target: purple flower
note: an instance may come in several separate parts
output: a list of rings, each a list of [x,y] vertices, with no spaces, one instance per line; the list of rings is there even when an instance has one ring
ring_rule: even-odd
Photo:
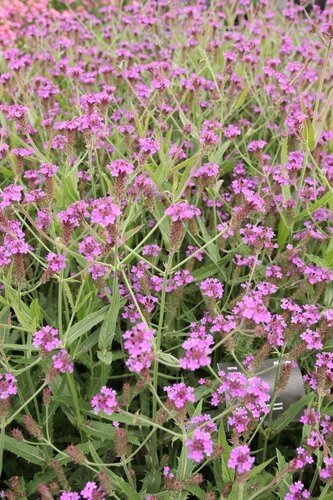
[[[305,332],[300,335],[301,339],[305,342],[308,350],[318,349],[322,349],[323,347],[323,343],[321,339],[320,333],[317,331],[312,330],[308,328]]]
[[[262,140],[257,140],[259,141],[251,141],[248,145],[248,151],[252,152],[257,151],[261,151],[266,145],[267,144],[266,141]]]
[[[80,499],[80,495],[78,493],[74,492],[62,492],[59,498],[61,499],[59,500],[78,500]]]
[[[127,175],[129,175],[133,172],[134,168],[134,166],[130,163],[125,160],[120,159],[112,161],[108,164],[108,168],[111,174],[115,177]]]
[[[184,369],[192,370],[193,371],[205,366],[209,366],[211,362],[210,353],[211,355],[211,347],[214,342],[213,336],[206,333],[205,328],[201,326],[193,327],[189,337],[182,345],[184,351],[184,355],[179,360],[180,366]]]
[[[159,143],[156,140],[148,138],[140,138],[139,140],[140,152],[146,154],[153,156],[155,154],[159,151],[160,147]]]
[[[34,333],[33,338],[33,346],[37,348],[39,347],[43,350],[49,352],[60,347],[61,343],[59,337],[58,330],[50,326],[45,326],[39,330]]]
[[[79,244],[79,251],[88,261],[92,261],[94,260],[102,254],[103,250],[101,245],[91,236],[88,236],[82,240]]]
[[[211,456],[213,452],[213,443],[212,438],[210,433],[202,428],[198,428],[194,430],[192,438],[187,438],[186,443],[188,447],[188,457],[198,463],[199,463],[207,457]]]
[[[164,387],[164,391],[166,391],[168,395],[168,400],[172,402],[172,403],[177,409],[181,409],[185,407],[188,401],[189,402],[195,403],[195,398],[194,391],[193,387],[186,386],[184,383],[177,383],[170,386]]]
[[[291,460],[290,465],[291,468],[297,470],[301,469],[306,466],[305,465],[313,463],[314,460],[310,454],[304,448],[300,447],[296,448],[297,454],[295,458]]]
[[[222,298],[223,294],[223,284],[217,279],[211,278],[209,278],[201,282],[200,286],[200,290],[203,296],[208,296],[206,297],[217,299],[217,300]]]
[[[198,216],[202,213],[199,209],[194,206],[190,205],[186,202],[181,202],[174,204],[165,210],[165,214],[171,217],[171,220],[174,222],[188,220],[192,219],[196,216]]]
[[[234,469],[239,474],[243,474],[250,471],[254,462],[255,462],[255,458],[250,456],[250,448],[246,445],[241,445],[232,449],[230,453],[230,457],[227,464],[229,468]]]
[[[325,457],[324,460],[325,468],[321,470],[320,475],[320,477],[324,480],[332,481],[333,479],[333,457]]]
[[[145,245],[142,249],[142,255],[146,255],[152,257],[157,257],[161,251],[161,247],[159,245],[155,244],[148,244],[150,245]]]
[[[61,350],[60,352],[53,356],[52,355],[53,367],[56,372],[65,373],[72,373],[74,369],[74,364],[71,358],[66,350]]]
[[[93,408],[94,413],[99,413],[97,412],[103,411],[108,414],[111,414],[119,410],[118,404],[116,399],[117,395],[116,391],[105,386],[100,389],[100,392],[93,397],[91,401],[91,405]]]
[[[117,216],[121,215],[121,211],[117,204],[113,203],[113,200],[110,196],[105,198],[99,198],[93,201],[92,204],[93,209],[91,213],[91,221],[99,225],[104,228],[115,223]]]
[[[214,163],[205,163],[200,167],[193,173],[193,177],[197,178],[204,177],[211,177],[215,178],[218,176],[219,172],[219,165]]]
[[[126,363],[130,371],[134,371],[140,373],[151,366],[154,356],[152,345],[152,340],[154,336],[154,330],[148,328],[144,322],[140,322],[135,325],[129,330],[128,330],[123,334],[124,344],[124,348],[129,352],[129,357]]]
[[[46,257],[46,259],[48,263],[48,267],[52,272],[57,273],[66,268],[65,256],[56,254],[54,253],[49,253]]]
[[[98,485],[94,482],[87,482],[85,486],[81,491],[80,493],[83,498],[87,500],[93,500],[97,499],[102,500],[106,498],[106,494],[102,488],[97,486]]]
[[[15,377],[11,374],[10,373],[6,373],[4,374],[0,374],[0,400],[5,400],[9,398],[13,395],[17,395],[17,386],[16,388],[17,381]]]
[[[230,125],[224,129],[223,134],[226,138],[233,139],[239,135],[241,135],[241,129],[233,124]]]
[[[289,490],[285,497],[285,500],[298,500],[309,499],[311,495],[309,491],[305,489],[304,484],[300,481],[298,481],[289,486]]]
[[[252,293],[251,294],[245,295],[236,305],[232,310],[235,315],[239,315],[245,319],[249,319],[253,320],[256,324],[263,323],[269,323],[272,318],[271,313],[269,312],[262,299],[258,294]]]

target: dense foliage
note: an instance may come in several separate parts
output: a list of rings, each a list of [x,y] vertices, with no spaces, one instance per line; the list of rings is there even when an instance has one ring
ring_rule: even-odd
[[[333,350],[333,175],[332,0],[327,0],[325,10],[263,0],[202,0],[92,1],[3,0],[1,4],[0,117],[0,280],[0,444],[1,498],[80,499],[270,499],[333,498],[332,416]],[[273,408],[299,366],[302,375],[301,396],[276,417]],[[277,371],[272,388],[263,377],[263,362],[273,358]],[[231,362],[237,371],[222,370],[217,364]]]

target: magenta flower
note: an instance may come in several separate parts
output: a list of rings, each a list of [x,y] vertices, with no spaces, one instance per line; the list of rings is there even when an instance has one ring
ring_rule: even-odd
[[[197,207],[190,205],[186,202],[180,202],[170,206],[170,207],[165,210],[165,213],[170,217],[173,222],[181,221],[193,219],[195,217],[200,215],[201,211]]]
[[[314,462],[314,460],[310,453],[302,447],[298,447],[296,450],[297,454],[295,458],[291,460],[290,465],[291,468],[297,470],[304,468],[307,464],[310,464]]]
[[[155,154],[159,151],[160,147],[159,143],[156,140],[148,138],[140,138],[139,140],[140,152],[146,154],[153,156]]]
[[[33,346],[36,348],[40,347],[44,351],[51,352],[51,351],[60,347],[61,343],[59,338],[59,334],[57,329],[50,326],[45,326],[40,329],[33,334]]]
[[[289,486],[289,490],[285,497],[285,500],[298,500],[309,499],[311,495],[309,491],[305,489],[304,484],[300,481],[298,481]]]
[[[164,387],[164,391],[166,391],[168,395],[168,399],[177,409],[181,409],[185,407],[188,401],[189,402],[195,403],[195,398],[194,391],[193,387],[186,386],[184,383],[177,383],[170,386]]]
[[[251,141],[248,145],[248,151],[252,152],[259,151],[263,150],[263,149],[266,145],[267,144],[266,141],[262,140],[257,140],[259,141]]]
[[[186,445],[188,446],[188,457],[198,463],[199,463],[207,457],[211,456],[213,452],[213,443],[212,438],[210,433],[202,428],[198,428],[194,430],[192,438],[188,438],[186,441]]]
[[[9,398],[13,395],[17,395],[17,385],[16,387],[17,382],[16,378],[11,374],[10,373],[6,373],[4,374],[0,374],[0,400],[5,400]]]
[[[79,244],[79,251],[88,261],[92,261],[94,260],[102,254],[103,250],[101,245],[91,236],[86,236]]]
[[[146,323],[140,322],[135,325],[129,330],[128,330],[123,334],[124,344],[124,348],[129,352],[129,357],[126,363],[130,371],[134,371],[140,373],[151,366],[154,356],[152,345],[152,340],[154,336],[154,330],[147,327]]]
[[[315,330],[307,329],[305,332],[300,335],[301,339],[305,342],[308,350],[321,349],[323,348],[323,343],[319,332]]]
[[[224,129],[223,134],[226,138],[231,139],[233,139],[238,136],[241,135],[241,129],[235,125],[233,124],[230,125]]]
[[[102,500],[106,498],[106,494],[100,486],[99,488],[95,482],[87,482],[85,486],[80,492],[80,493],[82,497],[83,498],[87,500],[94,500],[97,498],[100,500]]]
[[[161,251],[161,247],[159,245],[155,244],[148,244],[150,245],[145,245],[142,249],[142,255],[146,255],[152,257],[157,257]]]
[[[179,360],[180,365],[183,369],[187,369],[193,371],[205,366],[209,366],[211,362],[210,353],[211,355],[211,345],[215,342],[212,336],[208,334],[201,337],[197,336],[194,332],[182,345],[184,351],[184,355]]]
[[[204,177],[208,178],[211,177],[215,178],[218,176],[219,172],[219,165],[215,163],[205,163],[200,167],[193,173],[193,177],[197,178]]]
[[[133,172],[134,168],[134,166],[130,163],[125,160],[120,159],[112,161],[108,164],[108,168],[112,176],[116,177],[120,176],[129,175]]]
[[[51,252],[46,257],[46,259],[48,263],[48,269],[50,269],[53,273],[57,273],[66,268],[65,256],[56,254]]]
[[[222,298],[223,294],[223,284],[217,279],[211,278],[209,278],[201,282],[200,286],[200,290],[203,296],[206,296],[217,300]]]
[[[78,500],[80,499],[80,495],[78,493],[74,492],[62,492],[59,498],[61,500]]]
[[[105,386],[100,389],[100,392],[93,397],[91,401],[91,405],[93,408],[94,413],[99,413],[97,412],[103,411],[108,414],[111,414],[118,411],[119,407],[116,399],[117,395],[116,391]]]
[[[262,299],[258,294],[253,293],[244,296],[236,305],[232,310],[234,314],[239,315],[244,319],[253,320],[256,324],[263,323],[269,323],[272,317],[270,312],[269,312]]]
[[[104,228],[115,223],[117,216],[121,215],[121,211],[117,204],[113,203],[113,200],[110,196],[105,198],[99,198],[93,201],[92,204],[93,209],[91,213],[91,221],[99,225]]]
[[[229,468],[233,469],[239,474],[243,474],[250,471],[254,462],[255,462],[255,458],[250,456],[250,448],[246,445],[241,445],[232,449],[230,453],[230,457],[227,464]]]
[[[63,373],[72,373],[74,369],[74,364],[70,356],[66,350],[61,350],[61,351],[56,354],[57,355],[52,356],[53,366],[53,367],[56,372]]]
[[[332,481],[333,479],[333,457],[325,457],[324,460],[325,468],[321,470],[320,475],[321,478],[326,481]]]

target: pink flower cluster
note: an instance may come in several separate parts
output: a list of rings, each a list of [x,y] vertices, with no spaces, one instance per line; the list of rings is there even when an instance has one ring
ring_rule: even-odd
[[[212,351],[212,346],[214,342],[213,336],[207,333],[205,325],[193,324],[188,338],[183,342],[182,346],[184,350],[184,355],[179,358],[180,366],[184,369],[193,371],[206,366],[210,365],[211,361],[210,355]]]
[[[209,278],[207,279],[202,281],[200,285],[200,290],[203,296],[206,296],[217,300],[222,298],[223,294],[223,284],[217,279],[213,278]]]
[[[117,399],[117,395],[116,391],[105,386],[100,389],[100,392],[94,396],[91,400],[91,405],[95,413],[102,411],[108,414],[111,414],[119,410]]]
[[[177,409],[181,409],[185,407],[188,402],[195,403],[195,396],[193,387],[187,386],[183,383],[176,383],[171,386],[164,387],[164,389],[167,393],[168,397],[168,401],[170,401]]]
[[[214,448],[213,440],[212,435],[217,429],[215,423],[211,419],[211,417],[207,414],[203,414],[197,417],[193,417],[189,422],[188,426],[194,425],[195,427],[190,437],[187,438],[185,442],[188,448],[188,457],[198,463],[211,456],[213,452]]]
[[[147,327],[146,323],[142,322],[139,322],[123,334],[124,344],[124,348],[129,352],[129,357],[126,362],[126,364],[130,371],[140,373],[150,367],[154,359],[154,354],[152,345],[152,341],[154,336],[154,330]]]
[[[0,374],[0,400],[4,400],[9,399],[12,395],[16,395],[17,393],[17,381],[15,377],[11,374],[9,373],[3,373],[5,374]]]
[[[201,213],[200,209],[185,202],[180,202],[170,206],[170,207],[165,210],[165,214],[171,217],[171,219],[173,222],[189,220],[193,219],[195,217],[200,215]]]
[[[60,347],[61,343],[59,337],[59,333],[57,329],[50,326],[45,326],[39,330],[34,333],[33,338],[33,346],[36,348],[41,348],[43,351],[50,352]]]
[[[250,448],[246,445],[242,445],[234,447],[231,451],[229,459],[227,464],[229,468],[234,469],[237,473],[241,475],[246,473],[250,471],[254,462],[255,462],[255,458],[250,456]]]

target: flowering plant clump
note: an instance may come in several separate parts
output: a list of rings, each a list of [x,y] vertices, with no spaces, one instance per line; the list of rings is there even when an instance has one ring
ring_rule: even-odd
[[[143,500],[197,498],[201,500],[330,499],[333,494],[333,88],[333,1],[213,0],[114,0],[1,0],[0,15],[0,497],[9,499],[76,500],[120,499]],[[274,377],[267,375],[269,362],[274,369]]]

